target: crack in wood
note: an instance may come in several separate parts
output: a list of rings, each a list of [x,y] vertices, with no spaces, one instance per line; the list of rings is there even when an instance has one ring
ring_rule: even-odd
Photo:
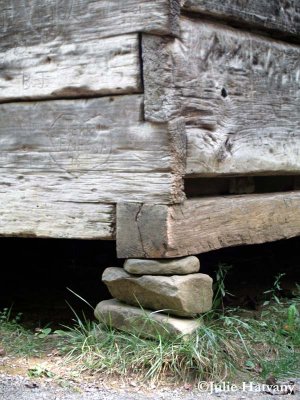
[[[143,205],[144,204],[140,204],[136,214],[135,216],[135,220],[138,232],[143,253],[143,257],[147,258],[147,254],[146,250],[144,246],[143,238],[140,226],[139,225],[139,220],[141,216]]]

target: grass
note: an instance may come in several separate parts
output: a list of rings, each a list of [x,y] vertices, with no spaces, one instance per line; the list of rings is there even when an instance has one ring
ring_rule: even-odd
[[[231,364],[230,358],[238,357],[238,346],[228,340],[226,336],[226,330],[217,330],[212,326],[203,326],[191,340],[185,340],[181,337],[172,339],[158,335],[157,340],[148,340],[133,334],[119,332],[104,326],[93,325],[88,329],[80,327],[63,333],[68,338],[66,347],[68,360],[74,362],[84,370],[91,370],[95,372],[103,372],[107,374],[131,375],[133,374],[146,379],[157,380],[170,377],[183,380],[194,378],[198,375],[210,377],[223,375],[223,364],[217,361],[225,357],[228,361],[226,367]]]
[[[219,311],[215,310],[201,317],[203,324],[193,336],[172,338],[158,334],[155,340],[147,340],[137,333],[125,333],[91,321],[83,321],[76,317],[75,325],[53,332],[49,327],[34,333],[22,327],[18,319],[12,319],[9,310],[0,313],[0,347],[5,348],[6,352],[17,356],[40,355],[46,354],[52,346],[57,348],[67,364],[72,363],[72,367],[81,372],[85,372],[132,377],[136,379],[156,381],[190,381],[195,382],[205,380],[221,381],[228,380],[234,381],[254,379],[263,380],[273,374],[276,378],[294,377],[300,375],[300,291],[291,299],[280,299],[278,287],[260,311],[251,312],[239,309],[224,309],[222,304]]]
[[[272,374],[278,378],[291,377],[300,374],[300,323],[299,316],[300,298],[295,298],[292,302],[278,303],[270,305],[254,315],[250,315],[240,310],[227,310],[226,314],[209,313],[203,317],[204,324],[193,336],[187,339],[182,337],[173,338],[158,336],[156,340],[147,340],[136,334],[124,333],[92,323],[86,323],[78,322],[77,326],[60,333],[66,340],[62,350],[66,355],[66,360],[76,364],[83,371],[91,371],[95,373],[116,374],[121,375],[134,374],[137,378],[155,381],[170,379],[185,381],[191,381],[235,379],[244,375],[263,379]]]
[[[21,325],[22,314],[18,314],[14,317],[12,317],[11,309],[5,308],[0,313],[0,346],[7,354],[18,357],[22,357],[35,356],[40,357],[49,352],[53,348],[54,337],[48,334],[44,334],[50,331],[46,328],[35,333]]]

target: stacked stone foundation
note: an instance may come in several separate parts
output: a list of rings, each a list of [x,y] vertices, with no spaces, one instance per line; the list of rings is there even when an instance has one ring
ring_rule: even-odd
[[[114,299],[100,302],[95,309],[95,316],[101,322],[118,329],[138,334],[144,337],[156,337],[161,334],[172,335],[191,335],[201,324],[200,315],[211,310],[213,294],[211,277],[205,274],[199,273],[200,265],[198,258],[193,256],[178,259],[164,260],[129,259],[125,263],[123,268],[107,268],[104,272],[102,278]]]

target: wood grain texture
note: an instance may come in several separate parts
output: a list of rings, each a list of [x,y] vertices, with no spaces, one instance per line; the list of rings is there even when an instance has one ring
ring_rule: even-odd
[[[117,204],[117,242],[118,256],[124,258],[169,258],[201,253],[231,246],[262,243],[282,239],[286,239],[300,235],[300,191],[275,194],[259,194],[191,199],[179,205],[135,205]],[[132,241],[126,240],[126,235],[134,237]]]
[[[22,194],[15,188],[8,188],[0,184],[0,236],[32,237],[49,238],[66,238],[111,240],[115,239],[115,206],[110,204],[91,204],[70,202],[60,202],[46,196],[44,199],[37,195]]]
[[[219,175],[296,173],[300,170],[300,49],[296,46],[241,32],[221,25],[182,18],[181,23],[181,40],[156,37],[149,35],[143,35],[143,48],[145,95],[145,114],[148,121],[164,122],[181,114],[185,118],[188,143],[187,164],[186,174],[197,176],[215,176]]]
[[[34,99],[65,98],[111,94],[138,93],[142,92],[138,32],[149,32],[159,35],[176,35],[180,32],[178,20],[180,11],[179,0],[85,0],[0,0],[0,102],[17,99]]]
[[[47,236],[47,223],[50,232],[55,232],[57,224],[54,211],[62,205],[57,214],[69,220],[74,210],[75,216],[81,214],[83,221],[76,236],[86,237],[90,235],[91,227],[84,231],[84,225],[90,226],[91,217],[95,209],[95,224],[93,237],[98,235],[97,210],[98,205],[101,220],[103,203],[113,204],[121,201],[169,203],[182,201],[184,197],[182,179],[185,155],[185,138],[184,125],[179,119],[166,124],[157,124],[145,123],[142,119],[143,96],[135,95],[83,100],[70,100],[29,103],[10,103],[0,105],[0,130],[1,214],[7,216],[0,221],[0,235],[16,231],[7,223],[9,214],[14,221],[13,225],[26,230],[27,225],[24,221],[28,220],[29,226],[35,226],[35,218],[41,222],[43,236]],[[29,216],[35,206],[41,209],[35,216]],[[42,221],[44,211],[46,220]]]
[[[178,35],[178,21],[180,10],[179,0],[68,0],[0,0],[0,26],[1,48],[10,48],[23,47],[50,42],[61,44],[61,42],[70,44],[78,38],[91,40],[137,32],[147,32],[160,35]]]
[[[242,27],[248,26],[262,30],[279,32],[283,36],[295,38],[300,40],[300,5],[299,1],[287,0],[202,0],[182,0],[182,6],[184,10],[195,12],[233,22]]]
[[[147,204],[119,203],[117,205],[116,229],[117,251],[118,258],[164,258],[164,255],[168,241],[168,234],[167,230],[168,220],[168,206],[156,204],[151,205]]]
[[[0,147],[1,151],[0,164],[2,180],[9,186],[16,186],[25,190],[34,190],[42,193],[46,191],[60,201],[94,202],[113,203],[121,201],[139,201],[171,203],[183,200],[183,186],[182,179],[184,156],[184,138],[180,140],[185,133],[179,120],[164,124],[145,123],[142,119],[143,96],[134,95],[84,100],[71,100],[28,103],[12,103],[0,105]]]
[[[39,99],[77,97],[82,96],[133,93],[137,93],[142,91],[139,49],[139,39],[137,34],[133,34],[101,39],[95,39],[87,41],[79,37],[73,42],[68,44],[56,42],[55,46],[50,42],[33,46],[27,46],[20,54],[14,47],[0,53],[1,60],[0,73],[0,102],[16,99]]]

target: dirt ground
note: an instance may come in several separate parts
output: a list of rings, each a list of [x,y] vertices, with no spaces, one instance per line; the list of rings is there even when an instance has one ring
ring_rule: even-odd
[[[54,382],[43,380],[36,381],[20,376],[13,376],[0,374],[0,398],[4,400],[103,400],[194,400],[224,399],[239,400],[253,399],[258,400],[279,399],[286,400],[291,397],[288,395],[274,395],[241,390],[237,392],[231,393],[222,392],[218,393],[202,392],[196,389],[186,388],[146,388],[142,386],[129,386],[121,382],[116,383],[112,386],[103,382],[99,382],[87,383],[83,381],[79,383],[70,382],[67,387],[63,387]],[[296,392],[291,398],[295,399],[300,399],[300,392]]]
[[[92,376],[85,373],[80,375],[71,365],[66,365],[58,355],[49,353],[46,358],[21,358],[6,356],[0,358],[0,400],[7,400],[135,400],[198,400],[221,399],[242,400],[253,399],[258,400],[285,399],[300,399],[300,379],[294,379],[293,390],[291,397],[287,394],[282,395],[275,389],[272,394],[266,393],[267,388],[246,382],[240,384],[240,388],[232,387],[225,381],[223,387],[213,383],[203,382],[200,389],[189,384],[175,384],[171,385],[137,382],[129,378],[125,380],[103,375]],[[50,376],[38,377],[29,377],[28,372],[40,368],[47,376],[48,371]]]

